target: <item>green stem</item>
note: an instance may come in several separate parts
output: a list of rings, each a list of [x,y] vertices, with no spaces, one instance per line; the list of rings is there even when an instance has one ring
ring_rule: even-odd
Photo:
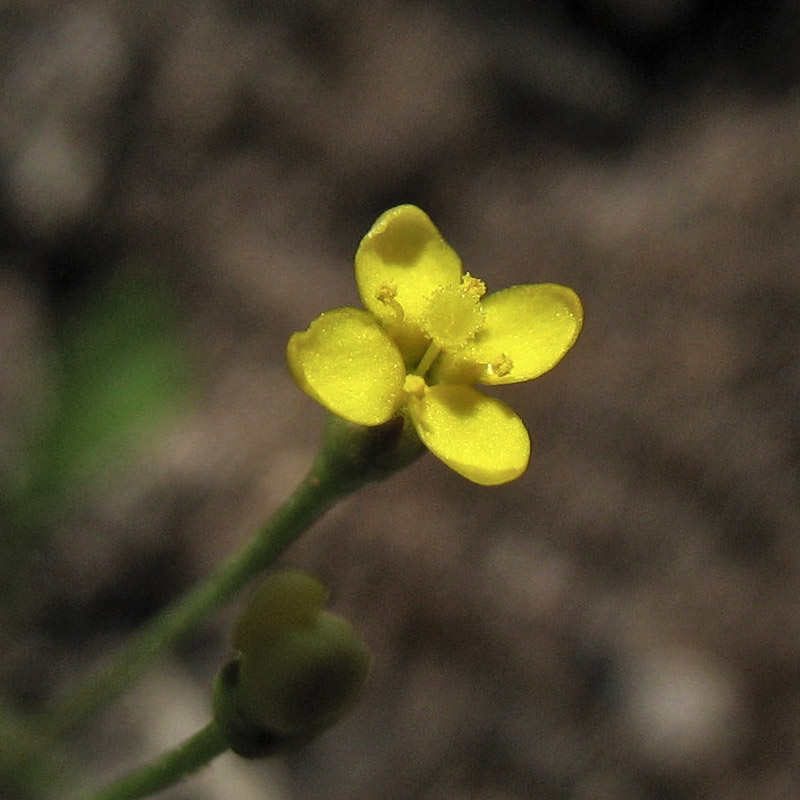
[[[98,791],[84,795],[79,800],[135,800],[149,796],[178,782],[227,750],[227,743],[214,722],[210,723],[178,746],[160,756],[152,762],[136,769]]]
[[[123,644],[110,662],[88,681],[53,704],[38,720],[38,727],[48,739],[57,739],[119,696],[157,657],[245,586],[255,575],[267,567],[319,516],[342,494],[340,484],[329,475],[321,475],[317,469],[313,470],[290,497],[273,515],[249,543],[218,566],[209,577],[163,611]]]
[[[371,481],[382,480],[416,459],[425,450],[401,416],[381,426],[361,427],[330,415],[320,451],[309,473],[297,489],[274,513],[248,544],[217,567],[209,577],[160,613],[144,628],[124,643],[110,662],[86,683],[53,704],[33,722],[45,741],[54,741],[118,697],[156,658],[228,600],[260,572],[270,566],[291,543],[337,500]]]
[[[25,726],[0,725],[0,778],[12,780],[36,770],[44,754],[51,751],[57,740],[118,697],[165,651],[234,595],[261,571],[269,567],[290,544],[337,500],[371,481],[382,480],[415,460],[425,451],[407,421],[400,416],[383,425],[367,428],[352,424],[330,415],[322,447],[308,475],[296,490],[242,549],[228,558],[204,581],[165,609],[123,644],[99,672],[41,712],[27,719]]]

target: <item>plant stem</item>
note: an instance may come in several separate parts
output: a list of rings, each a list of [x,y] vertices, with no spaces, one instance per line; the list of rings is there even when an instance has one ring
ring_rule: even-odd
[[[55,740],[81,723],[95,712],[117,698],[155,659],[186,633],[200,623],[244,586],[258,573],[273,563],[283,550],[343,493],[341,485],[329,474],[323,474],[313,468],[307,477],[285,503],[279,507],[251,541],[217,567],[209,577],[163,611],[123,644],[110,662],[88,681],[53,704],[37,721],[37,727],[47,739]]]
[[[82,796],[79,800],[137,800],[153,794],[178,782],[227,750],[229,746],[213,721],[178,746],[160,756],[152,762],[136,769],[99,790]]]
[[[309,473],[292,495],[279,507],[250,541],[216,568],[209,577],[166,608],[124,643],[100,671],[42,711],[26,719],[18,737],[11,722],[0,727],[0,777],[12,780],[37,768],[43,753],[49,752],[60,738],[118,697],[165,651],[239,591],[259,573],[270,566],[290,544],[335,502],[369,482],[382,480],[409,464],[425,451],[405,419],[398,417],[381,426],[361,427],[330,415],[320,451]]]

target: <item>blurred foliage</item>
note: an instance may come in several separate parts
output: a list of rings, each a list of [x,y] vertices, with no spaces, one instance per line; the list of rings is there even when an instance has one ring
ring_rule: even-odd
[[[46,530],[81,493],[101,484],[135,454],[137,446],[184,406],[188,395],[189,373],[186,348],[180,335],[174,299],[164,281],[152,270],[133,260],[119,264],[100,286],[87,291],[55,329],[51,370],[52,396],[47,403],[31,403],[31,408],[42,409],[40,419],[34,421],[32,438],[26,443],[27,457],[13,487],[2,487],[5,516],[0,578],[23,565],[25,553],[46,542]]]

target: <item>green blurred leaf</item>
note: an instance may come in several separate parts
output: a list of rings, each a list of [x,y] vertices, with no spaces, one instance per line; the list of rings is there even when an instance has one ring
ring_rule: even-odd
[[[57,347],[59,379],[55,412],[33,447],[31,475],[25,490],[27,505],[36,517],[41,510],[62,507],[69,494],[102,479],[105,473],[124,462],[140,442],[184,405],[188,388],[188,359],[175,320],[175,305],[164,282],[137,263],[125,263],[113,273],[105,286],[91,295],[62,326]]]

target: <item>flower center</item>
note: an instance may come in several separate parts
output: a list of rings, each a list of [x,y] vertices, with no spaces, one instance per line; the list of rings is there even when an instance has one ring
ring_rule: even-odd
[[[425,309],[422,326],[437,348],[445,350],[457,350],[467,344],[483,327],[485,315],[479,299],[485,294],[485,284],[466,273],[458,287],[441,287],[432,294]]]

